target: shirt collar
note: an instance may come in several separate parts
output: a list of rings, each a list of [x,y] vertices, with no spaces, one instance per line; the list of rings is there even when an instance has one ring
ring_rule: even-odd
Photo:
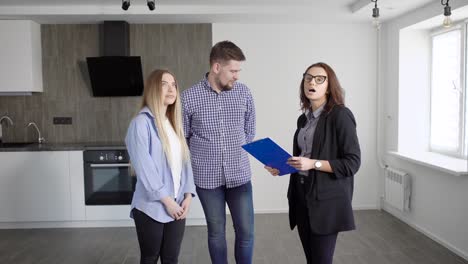
[[[208,76],[209,72],[207,72],[204,76],[203,81],[204,87],[210,91],[216,92],[216,90],[212,87],[211,86],[208,80]]]
[[[139,113],[149,113],[154,119],[155,117],[153,113],[152,113],[150,109],[146,106],[144,106],[140,111]]]
[[[207,72],[204,76],[203,81],[202,79],[205,88],[216,93],[218,93],[210,84],[208,80],[208,76],[209,72]],[[234,89],[236,84],[234,82],[234,87],[232,89],[228,90],[221,90],[220,93],[221,95],[221,93],[225,93],[233,90]]]
[[[312,111],[309,109],[308,108],[305,112],[305,114],[308,120],[314,119],[319,117],[323,111],[324,107],[326,103],[324,103],[318,108],[314,111]]]

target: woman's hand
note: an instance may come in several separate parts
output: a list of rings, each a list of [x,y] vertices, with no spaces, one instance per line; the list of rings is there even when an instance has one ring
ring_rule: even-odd
[[[263,167],[273,176],[278,176],[279,174],[279,170],[268,166]]]
[[[288,159],[287,164],[288,164],[296,169],[302,171],[306,171],[315,168],[314,164],[315,162],[315,160],[304,157],[292,157]]]
[[[161,200],[163,203],[168,214],[176,220],[182,219],[180,217],[183,215],[184,211],[184,209],[180,206],[177,204],[175,200],[169,197],[166,197]]]
[[[185,219],[187,217],[189,210],[190,205],[192,200],[192,196],[191,194],[187,194],[186,193],[185,198],[182,203],[181,206],[183,210],[183,214],[181,215],[179,219]]]

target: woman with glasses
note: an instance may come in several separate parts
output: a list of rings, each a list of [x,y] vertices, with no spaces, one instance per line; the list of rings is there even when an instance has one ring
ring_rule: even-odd
[[[291,174],[288,192],[290,226],[292,230],[296,225],[308,263],[321,264],[331,264],[332,262],[338,233],[342,231],[354,230],[355,226],[351,202],[353,193],[354,175],[360,167],[360,148],[356,131],[356,124],[353,114],[344,104],[343,91],[335,73],[331,67],[324,63],[317,63],[307,67],[300,84],[300,102],[303,113],[298,119],[293,146],[293,156],[287,162],[299,171]],[[276,168],[264,167],[275,177],[279,172]]]
[[[185,227],[185,219],[188,213],[192,198],[195,194],[195,188],[188,149],[183,132],[180,98],[175,77],[171,72],[164,70],[154,70],[146,80],[140,111],[131,122],[125,140],[130,158],[137,177],[136,187],[131,206],[131,216],[134,220],[141,253],[140,263],[156,263],[160,256],[162,264],[177,263]]]

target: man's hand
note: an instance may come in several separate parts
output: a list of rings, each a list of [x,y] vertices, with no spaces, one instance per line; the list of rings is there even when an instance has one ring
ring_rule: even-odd
[[[278,176],[279,174],[279,170],[268,166],[263,167],[273,176]]]

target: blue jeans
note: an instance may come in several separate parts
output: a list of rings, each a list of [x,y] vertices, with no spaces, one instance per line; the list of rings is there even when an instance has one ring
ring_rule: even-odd
[[[225,204],[227,203],[230,210],[235,232],[235,259],[238,264],[251,264],[253,256],[254,234],[254,214],[253,209],[252,186],[250,180],[248,183],[234,188],[227,188],[223,186],[213,189],[204,189],[197,187],[197,193],[201,202],[206,218],[208,230],[208,243],[211,260],[213,264],[224,264],[228,263],[227,258],[227,246],[225,233],[226,217],[226,210]]]

